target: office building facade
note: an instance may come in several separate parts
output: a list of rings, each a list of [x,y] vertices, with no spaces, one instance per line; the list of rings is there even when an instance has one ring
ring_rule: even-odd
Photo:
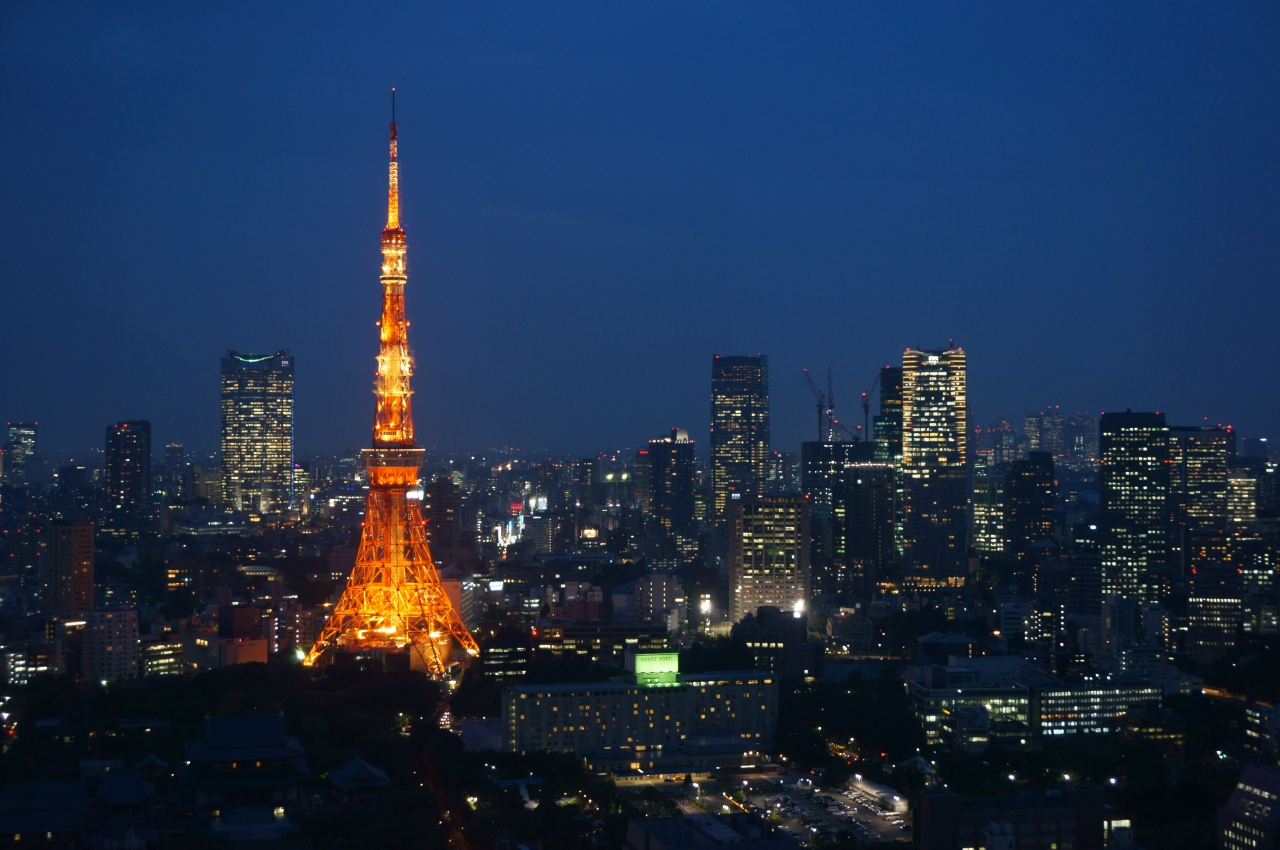
[[[646,476],[649,511],[660,524],[667,535],[691,540],[696,544],[698,526],[695,517],[695,498],[696,486],[695,447],[686,430],[673,428],[670,435],[650,440],[641,460],[647,465]]]
[[[809,500],[802,496],[757,496],[730,499],[728,508],[730,621],[735,623],[762,606],[772,606],[807,617],[810,588],[810,523]]]
[[[1030,720],[1036,734],[1050,738],[1083,734],[1107,734],[1117,731],[1127,713],[1146,706],[1159,705],[1163,695],[1161,687],[1144,682],[1098,681],[1092,682],[1051,684],[1032,687],[1031,693]]]
[[[28,482],[28,459],[36,453],[38,423],[30,422],[12,422],[7,425],[3,474],[6,482],[14,486],[20,486]]]
[[[115,423],[106,427],[105,459],[106,498],[109,509],[137,515],[144,510],[151,492],[151,423],[145,420],[136,420]]]
[[[1005,551],[1010,557],[1021,560],[1036,543],[1054,538],[1055,491],[1054,458],[1049,451],[1030,451],[1026,459],[1013,462],[1009,467],[1004,486],[1004,500],[1003,523],[1006,539]]]
[[[903,385],[902,468],[905,496],[904,545],[904,584],[921,589],[962,585],[967,571],[968,498],[967,444],[968,438],[967,381],[966,354],[955,346],[941,350],[905,350],[903,357]]]
[[[1059,406],[1051,406],[1040,413],[1029,415],[1024,418],[1024,434],[1026,438],[1028,451],[1040,451],[1049,453],[1057,463],[1065,462],[1067,445],[1064,417]]]
[[[45,611],[51,616],[63,619],[77,618],[94,607],[94,526],[91,522],[55,520],[49,526],[46,560],[44,565],[43,596]]]
[[[521,753],[540,751],[574,753],[594,762],[619,762],[626,768],[641,769],[664,760],[694,759],[700,752],[720,751],[736,765],[743,755],[756,754],[773,746],[777,727],[778,687],[775,676],[763,671],[726,671],[680,675],[678,653],[628,653],[626,665],[628,681],[507,686],[502,694],[503,750]]]
[[[293,505],[294,431],[294,358],[287,350],[268,355],[242,354],[233,350],[221,359],[221,441],[223,501],[233,509],[258,514],[282,513]]]
[[[712,377],[710,442],[713,515],[717,522],[725,518],[729,495],[734,492],[744,497],[761,493],[771,455],[768,368],[766,356],[726,356],[714,355]]]
[[[896,558],[895,537],[895,469],[891,464],[878,462],[854,462],[846,469],[843,518],[844,556],[848,565],[848,582],[855,593],[872,593],[878,579],[889,570]]]
[[[1169,536],[1169,431],[1163,413],[1103,413],[1100,427],[1101,474],[1100,479],[1100,511],[1104,527],[1102,568],[1103,593],[1154,602],[1159,596],[1161,578],[1167,564]]]
[[[117,609],[113,610],[91,611],[85,613],[84,658],[84,676],[87,681],[107,683],[136,678],[138,674],[138,659],[139,639],[137,613],[136,609]]]
[[[1169,431],[1169,464],[1170,562],[1179,576],[1188,576],[1191,570],[1203,563],[1219,562],[1226,559],[1228,474],[1235,454],[1235,433],[1230,427],[1190,427],[1170,426]]]
[[[1273,766],[1246,766],[1226,803],[1218,811],[1218,850],[1272,850],[1280,845],[1280,770]]]
[[[971,542],[976,552],[985,557],[999,557],[1005,554],[1006,546],[1005,513],[1005,473],[1008,467],[995,461],[995,451],[979,453],[974,461],[972,485]]]
[[[1065,427],[1066,447],[1066,467],[1076,472],[1096,472],[1100,463],[1099,444],[1099,424],[1096,418],[1087,413],[1078,413],[1068,420]]]

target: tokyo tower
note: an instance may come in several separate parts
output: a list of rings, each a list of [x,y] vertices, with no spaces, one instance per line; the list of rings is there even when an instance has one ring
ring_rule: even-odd
[[[383,656],[407,653],[410,667],[441,678],[446,672],[454,642],[473,657],[479,648],[444,591],[430,553],[419,499],[408,498],[408,489],[416,487],[425,451],[416,447],[412,417],[410,379],[414,368],[408,344],[404,297],[406,281],[406,238],[399,221],[397,142],[393,88],[387,225],[382,232],[382,311],[375,383],[376,411],[372,447],[362,452],[368,472],[369,490],[356,563],[342,595],[303,663],[308,666],[331,662],[335,652]]]

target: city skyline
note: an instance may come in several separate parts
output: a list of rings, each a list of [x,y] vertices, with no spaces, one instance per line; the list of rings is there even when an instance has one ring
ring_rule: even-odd
[[[1280,842],[1280,445],[1266,439],[1280,421],[1269,346],[1280,301],[1280,6],[973,4],[422,4],[390,9],[146,4],[5,6],[1,12],[0,279],[7,282],[0,339],[0,832],[10,844],[77,847],[655,848],[999,850],[1247,850]]]
[[[106,423],[148,418],[158,439],[209,451],[218,440],[214,357],[226,350],[292,350],[305,364],[298,376],[297,446],[315,451],[365,443],[368,342],[350,318],[367,314],[363,271],[376,249],[367,236],[381,198],[371,190],[387,87],[399,87],[401,121],[419,128],[405,175],[423,295],[409,310],[418,328],[422,443],[460,452],[505,445],[564,452],[635,445],[674,426],[708,434],[704,360],[713,352],[770,356],[774,444],[792,449],[811,434],[811,409],[801,369],[834,365],[838,415],[856,422],[858,394],[907,347],[938,348],[952,338],[971,355],[974,421],[1021,417],[1050,403],[1074,411],[1161,410],[1172,424],[1230,423],[1247,436],[1267,436],[1280,420],[1280,401],[1264,391],[1266,316],[1274,312],[1276,176],[1268,164],[1277,139],[1274,11],[1237,9],[1207,18],[1192,11],[1140,6],[1098,13],[1085,30],[1064,11],[1012,8],[917,20],[899,12],[838,11],[817,28],[813,12],[684,10],[684,37],[653,27],[652,11],[602,12],[604,30],[578,31],[582,9],[541,17],[410,12],[386,54],[415,57],[364,63],[373,40],[388,37],[374,16],[325,14],[311,31],[262,51],[237,11],[178,18],[139,11],[57,18],[43,9],[7,12],[5,64],[14,121],[0,138],[10,198],[0,239],[19,323],[0,344],[10,368],[0,378],[0,418],[41,423],[43,449],[74,452],[95,445]],[[80,235],[47,267],[38,222],[68,223]],[[718,45],[711,55],[666,66],[655,58],[700,34]],[[243,71],[230,67],[226,43],[256,58]],[[334,49],[316,33],[337,25],[351,39]],[[1012,55],[983,52],[985,37],[1020,46]],[[1197,304],[1195,325],[1171,321],[1188,304]],[[284,72],[294,64],[317,69],[306,80]]]

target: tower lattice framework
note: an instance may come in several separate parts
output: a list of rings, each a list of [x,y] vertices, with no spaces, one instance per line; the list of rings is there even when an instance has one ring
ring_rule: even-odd
[[[341,597],[303,663],[310,666],[323,662],[332,651],[409,652],[411,666],[439,677],[445,673],[455,641],[469,655],[478,655],[478,646],[444,591],[429,549],[420,500],[408,498],[408,489],[416,487],[425,450],[416,447],[413,427],[410,380],[413,370],[404,305],[406,241],[399,220],[397,144],[393,89],[387,224],[382,233],[382,273],[383,303],[375,384],[376,412],[372,448],[362,451],[370,483],[356,564]]]

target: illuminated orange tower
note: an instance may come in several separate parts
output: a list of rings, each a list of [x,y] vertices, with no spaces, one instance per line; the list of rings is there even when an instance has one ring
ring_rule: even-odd
[[[333,651],[376,654],[409,653],[410,667],[441,677],[447,669],[454,642],[472,656],[479,654],[477,645],[445,593],[430,554],[419,500],[408,498],[408,490],[416,486],[425,450],[415,447],[410,382],[413,366],[408,344],[404,299],[406,281],[406,239],[399,221],[397,144],[393,89],[387,225],[382,232],[382,312],[375,384],[376,410],[372,447],[362,452],[368,472],[369,486],[361,540],[352,574],[341,597],[303,664],[310,666],[325,662]]]

